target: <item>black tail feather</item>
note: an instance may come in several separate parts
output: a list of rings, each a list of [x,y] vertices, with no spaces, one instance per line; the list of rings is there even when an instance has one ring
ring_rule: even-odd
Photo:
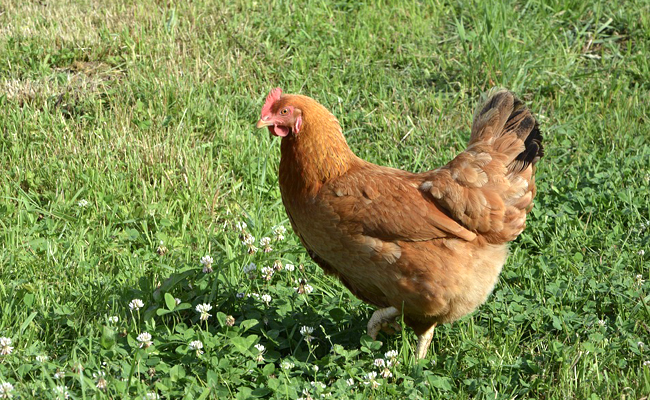
[[[516,157],[516,160],[522,162],[524,170],[530,163],[535,164],[544,154],[544,149],[542,143],[542,135],[537,122],[535,120],[535,125],[531,132],[529,133],[524,142],[525,146],[525,150]]]
[[[515,135],[524,142],[524,150],[509,163],[508,168],[509,172],[518,172],[522,171],[532,164],[534,165],[543,155],[542,136],[538,123],[528,108],[510,91],[503,89],[493,89],[487,93],[486,97],[476,110],[470,140],[470,145],[476,142],[503,135]]]

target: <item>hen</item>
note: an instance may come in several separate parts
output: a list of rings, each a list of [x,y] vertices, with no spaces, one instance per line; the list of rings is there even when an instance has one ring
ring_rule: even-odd
[[[268,127],[271,134],[282,137],[279,182],[283,202],[293,228],[311,257],[328,274],[335,275],[358,298],[378,307],[368,323],[368,334],[375,339],[381,328],[396,327],[395,319],[403,314],[404,321],[418,335],[417,358],[425,358],[436,324],[452,322],[471,312],[484,302],[493,289],[508,253],[508,244],[524,230],[527,213],[531,210],[536,190],[534,181],[535,165],[543,154],[542,137],[535,119],[527,108],[511,92],[504,90],[494,91],[476,110],[467,149],[443,167],[422,173],[414,173],[376,165],[360,159],[348,147],[337,119],[322,105],[307,96],[283,94],[281,88],[275,88],[266,99],[257,128]]]

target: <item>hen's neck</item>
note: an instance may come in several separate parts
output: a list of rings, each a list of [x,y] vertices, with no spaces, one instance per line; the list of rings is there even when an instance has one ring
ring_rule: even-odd
[[[315,195],[324,183],[345,173],[360,160],[349,148],[341,131],[340,125],[333,115],[324,108],[318,112],[305,110],[303,114],[303,127],[298,135],[290,135],[282,139],[281,149],[280,174],[279,172],[280,185],[284,192],[290,191],[297,195],[301,193],[305,195]]]

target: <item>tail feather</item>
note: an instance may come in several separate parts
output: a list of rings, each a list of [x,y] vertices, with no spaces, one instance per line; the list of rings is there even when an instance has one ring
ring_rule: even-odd
[[[524,230],[527,212],[531,209],[536,191],[535,180],[535,164],[543,155],[542,136],[535,118],[519,99],[506,89],[491,92],[476,110],[469,144],[467,149],[443,167],[424,174],[425,181],[420,188],[430,193],[434,202],[467,229],[478,234],[489,243],[504,243],[515,239]]]
[[[495,148],[509,147],[516,146],[513,148],[503,149],[506,154],[511,154],[509,150],[514,151],[512,159],[506,164],[509,173],[518,173],[524,170],[531,164],[536,164],[543,155],[542,136],[538,123],[532,114],[514,94],[504,89],[494,89],[487,93],[487,99],[482,102],[476,110],[470,140],[470,145],[479,142],[491,142]],[[518,139],[513,141],[512,135]]]

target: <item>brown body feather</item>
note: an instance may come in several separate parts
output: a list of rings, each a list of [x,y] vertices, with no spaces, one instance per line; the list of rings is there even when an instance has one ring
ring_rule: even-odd
[[[299,133],[293,132],[282,140],[279,177],[282,199],[293,228],[313,259],[328,273],[337,276],[355,296],[379,307],[393,307],[404,312],[405,321],[419,334],[434,324],[454,321],[481,305],[492,290],[507,256],[507,244],[521,233],[535,193],[534,173],[536,163],[542,155],[541,136],[534,117],[509,91],[498,91],[477,108],[468,149],[442,168],[422,173],[413,173],[375,165],[358,158],[348,147],[336,118],[325,108],[310,98],[296,95],[283,95],[273,106],[273,112],[288,106],[299,108],[303,122]]]

